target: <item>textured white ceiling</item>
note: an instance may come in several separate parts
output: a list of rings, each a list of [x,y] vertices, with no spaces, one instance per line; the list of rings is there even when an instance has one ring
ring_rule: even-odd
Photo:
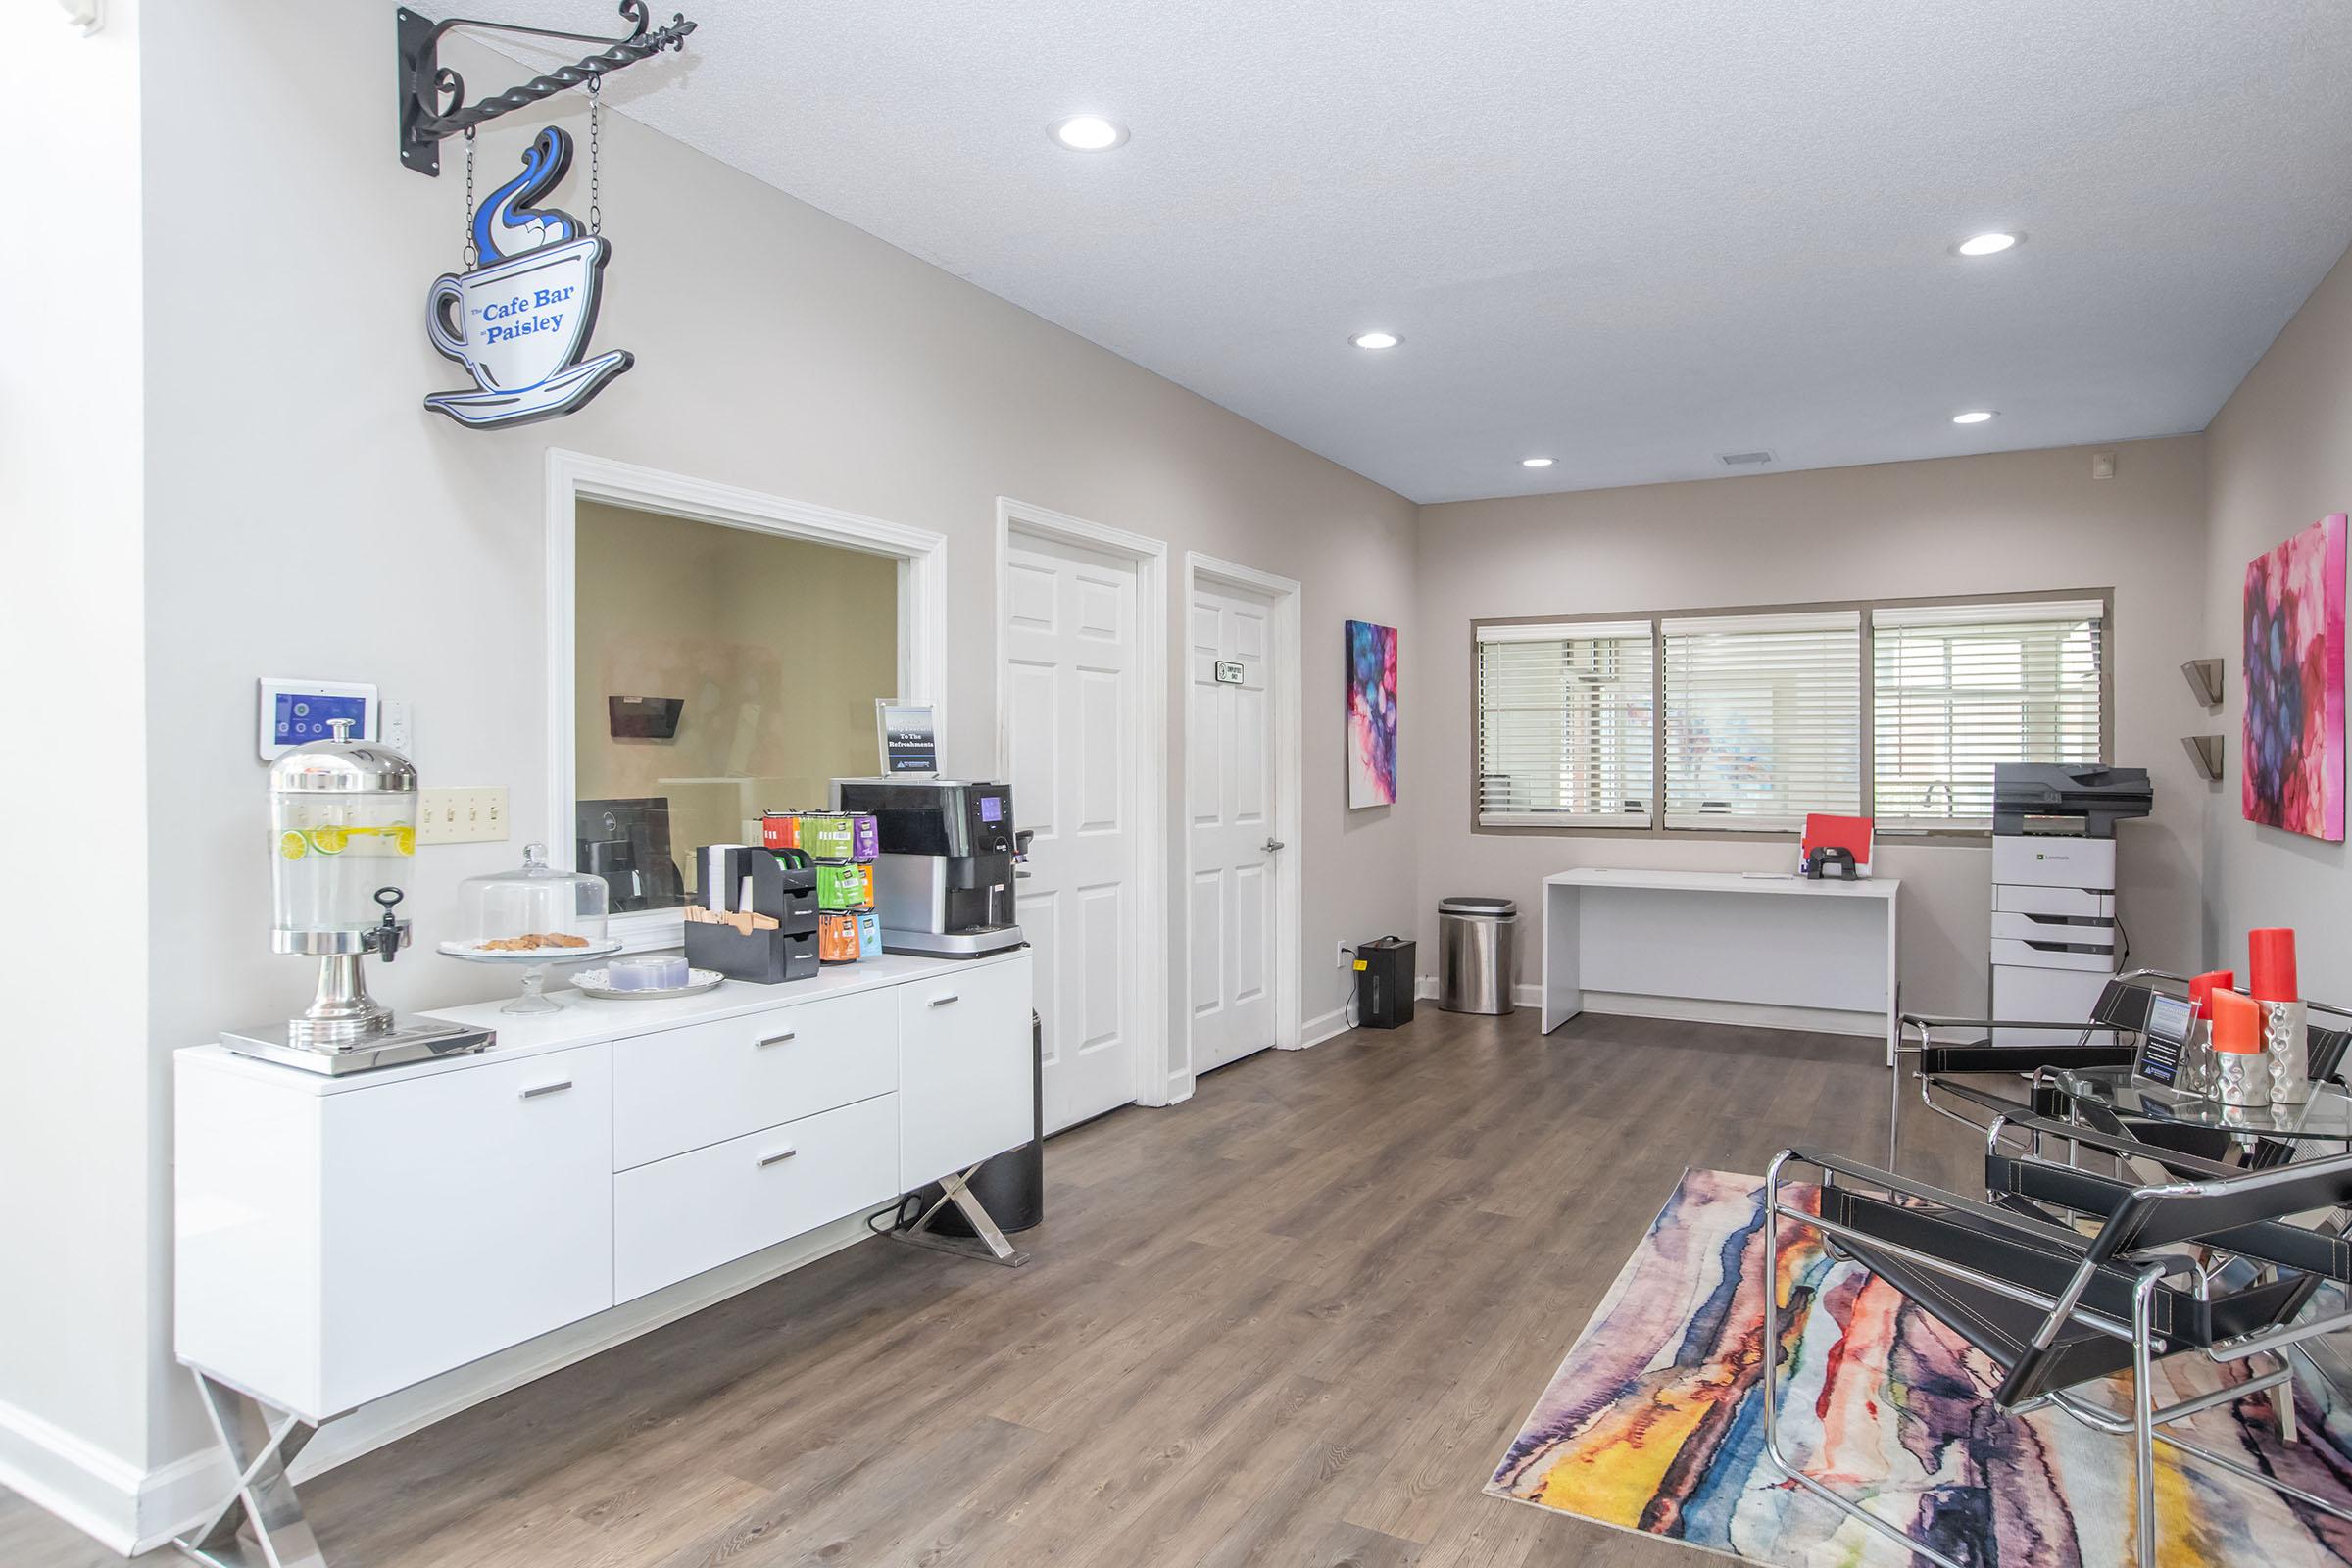
[[[1716,454],[1767,447],[1790,469],[2199,430],[2352,237],[2352,7],[2339,0],[694,0],[690,50],[612,78],[609,101],[632,115],[1420,502],[1722,475]],[[1119,151],[1076,156],[1051,144],[1046,127],[1072,111],[1101,111],[1133,130]],[[503,0],[498,16],[593,29],[611,14],[589,0]],[[1992,227],[2026,232],[2018,251],[1974,262],[1949,253],[1958,238]],[[1403,333],[1401,348],[1368,355],[1347,338],[1371,325]],[[1988,425],[1954,427],[1948,415],[1975,406],[2001,411]]]

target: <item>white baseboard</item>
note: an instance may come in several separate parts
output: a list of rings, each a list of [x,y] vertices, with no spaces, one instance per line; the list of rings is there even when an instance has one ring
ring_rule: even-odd
[[[490,1398],[646,1334],[872,1236],[862,1212],[427,1381],[324,1424],[288,1472],[297,1484]],[[119,1460],[119,1478],[88,1467],[83,1491],[112,1478],[136,1499],[137,1526],[132,1526],[133,1503],[100,1496],[98,1506],[85,1505],[77,1494],[43,1484],[8,1463],[8,1409],[0,1405],[0,1481],[126,1555],[160,1544],[204,1519],[226,1492],[231,1480],[225,1454],[216,1446],[144,1475]]]
[[[1312,1047],[1345,1033],[1349,1029],[1347,1005],[1343,1006],[1302,1021],[1300,1033],[1300,1049]]]
[[[1538,983],[1518,983],[1513,986],[1513,1002],[1521,1007],[1541,1004],[1542,989]],[[1433,975],[1416,976],[1416,999],[1433,1001],[1441,994],[1440,978]]]
[[[1586,990],[1583,994],[1583,1010],[1592,1013],[1740,1025],[1772,1029],[1841,1034],[1885,1040],[1886,1033],[1886,1014],[1758,1004],[1663,997]],[[1523,995],[1532,991],[1534,1004],[1541,1005],[1540,988],[1522,988]]]
[[[139,1505],[145,1476],[140,1467],[11,1403],[0,1402],[0,1483],[98,1541],[109,1549],[128,1557],[140,1547]]]
[[[190,1531],[195,1524],[209,1517],[226,1494],[232,1480],[224,1454],[216,1447],[189,1454],[147,1474],[142,1485],[139,1503],[140,1533],[132,1554],[148,1552]]]

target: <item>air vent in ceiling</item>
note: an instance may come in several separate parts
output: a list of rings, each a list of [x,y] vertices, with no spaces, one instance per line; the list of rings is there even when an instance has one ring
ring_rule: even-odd
[[[1775,460],[1771,451],[1757,450],[1753,451],[1719,454],[1719,461],[1724,466],[1736,467],[1769,465]]]

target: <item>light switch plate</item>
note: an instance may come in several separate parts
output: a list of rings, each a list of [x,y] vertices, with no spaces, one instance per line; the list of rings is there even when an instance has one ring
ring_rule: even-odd
[[[509,838],[508,792],[505,787],[467,787],[420,790],[416,842],[420,845],[495,841]]]

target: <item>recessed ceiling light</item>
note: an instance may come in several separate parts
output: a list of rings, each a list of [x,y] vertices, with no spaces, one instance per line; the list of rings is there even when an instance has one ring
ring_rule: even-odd
[[[1113,149],[1126,142],[1129,133],[1125,127],[1099,115],[1083,114],[1063,119],[1052,127],[1051,134],[1057,144],[1069,150],[1084,152],[1096,152]]]
[[[1538,456],[1521,459],[1522,466],[1530,468],[1542,468],[1551,466],[1555,462],[1554,458]]]
[[[1996,415],[1991,411],[1976,410],[1963,412],[1953,416],[1952,420],[1955,424],[1968,425],[1980,424],[1991,420]]]
[[[1370,330],[1353,335],[1349,341],[1359,349],[1374,350],[1393,348],[1402,341],[1397,334],[1382,330]]]
[[[1987,232],[1976,235],[1960,243],[1957,248],[1960,255],[1971,257],[1980,257],[1997,254],[2012,248],[2019,243],[2020,235],[2006,232]]]

